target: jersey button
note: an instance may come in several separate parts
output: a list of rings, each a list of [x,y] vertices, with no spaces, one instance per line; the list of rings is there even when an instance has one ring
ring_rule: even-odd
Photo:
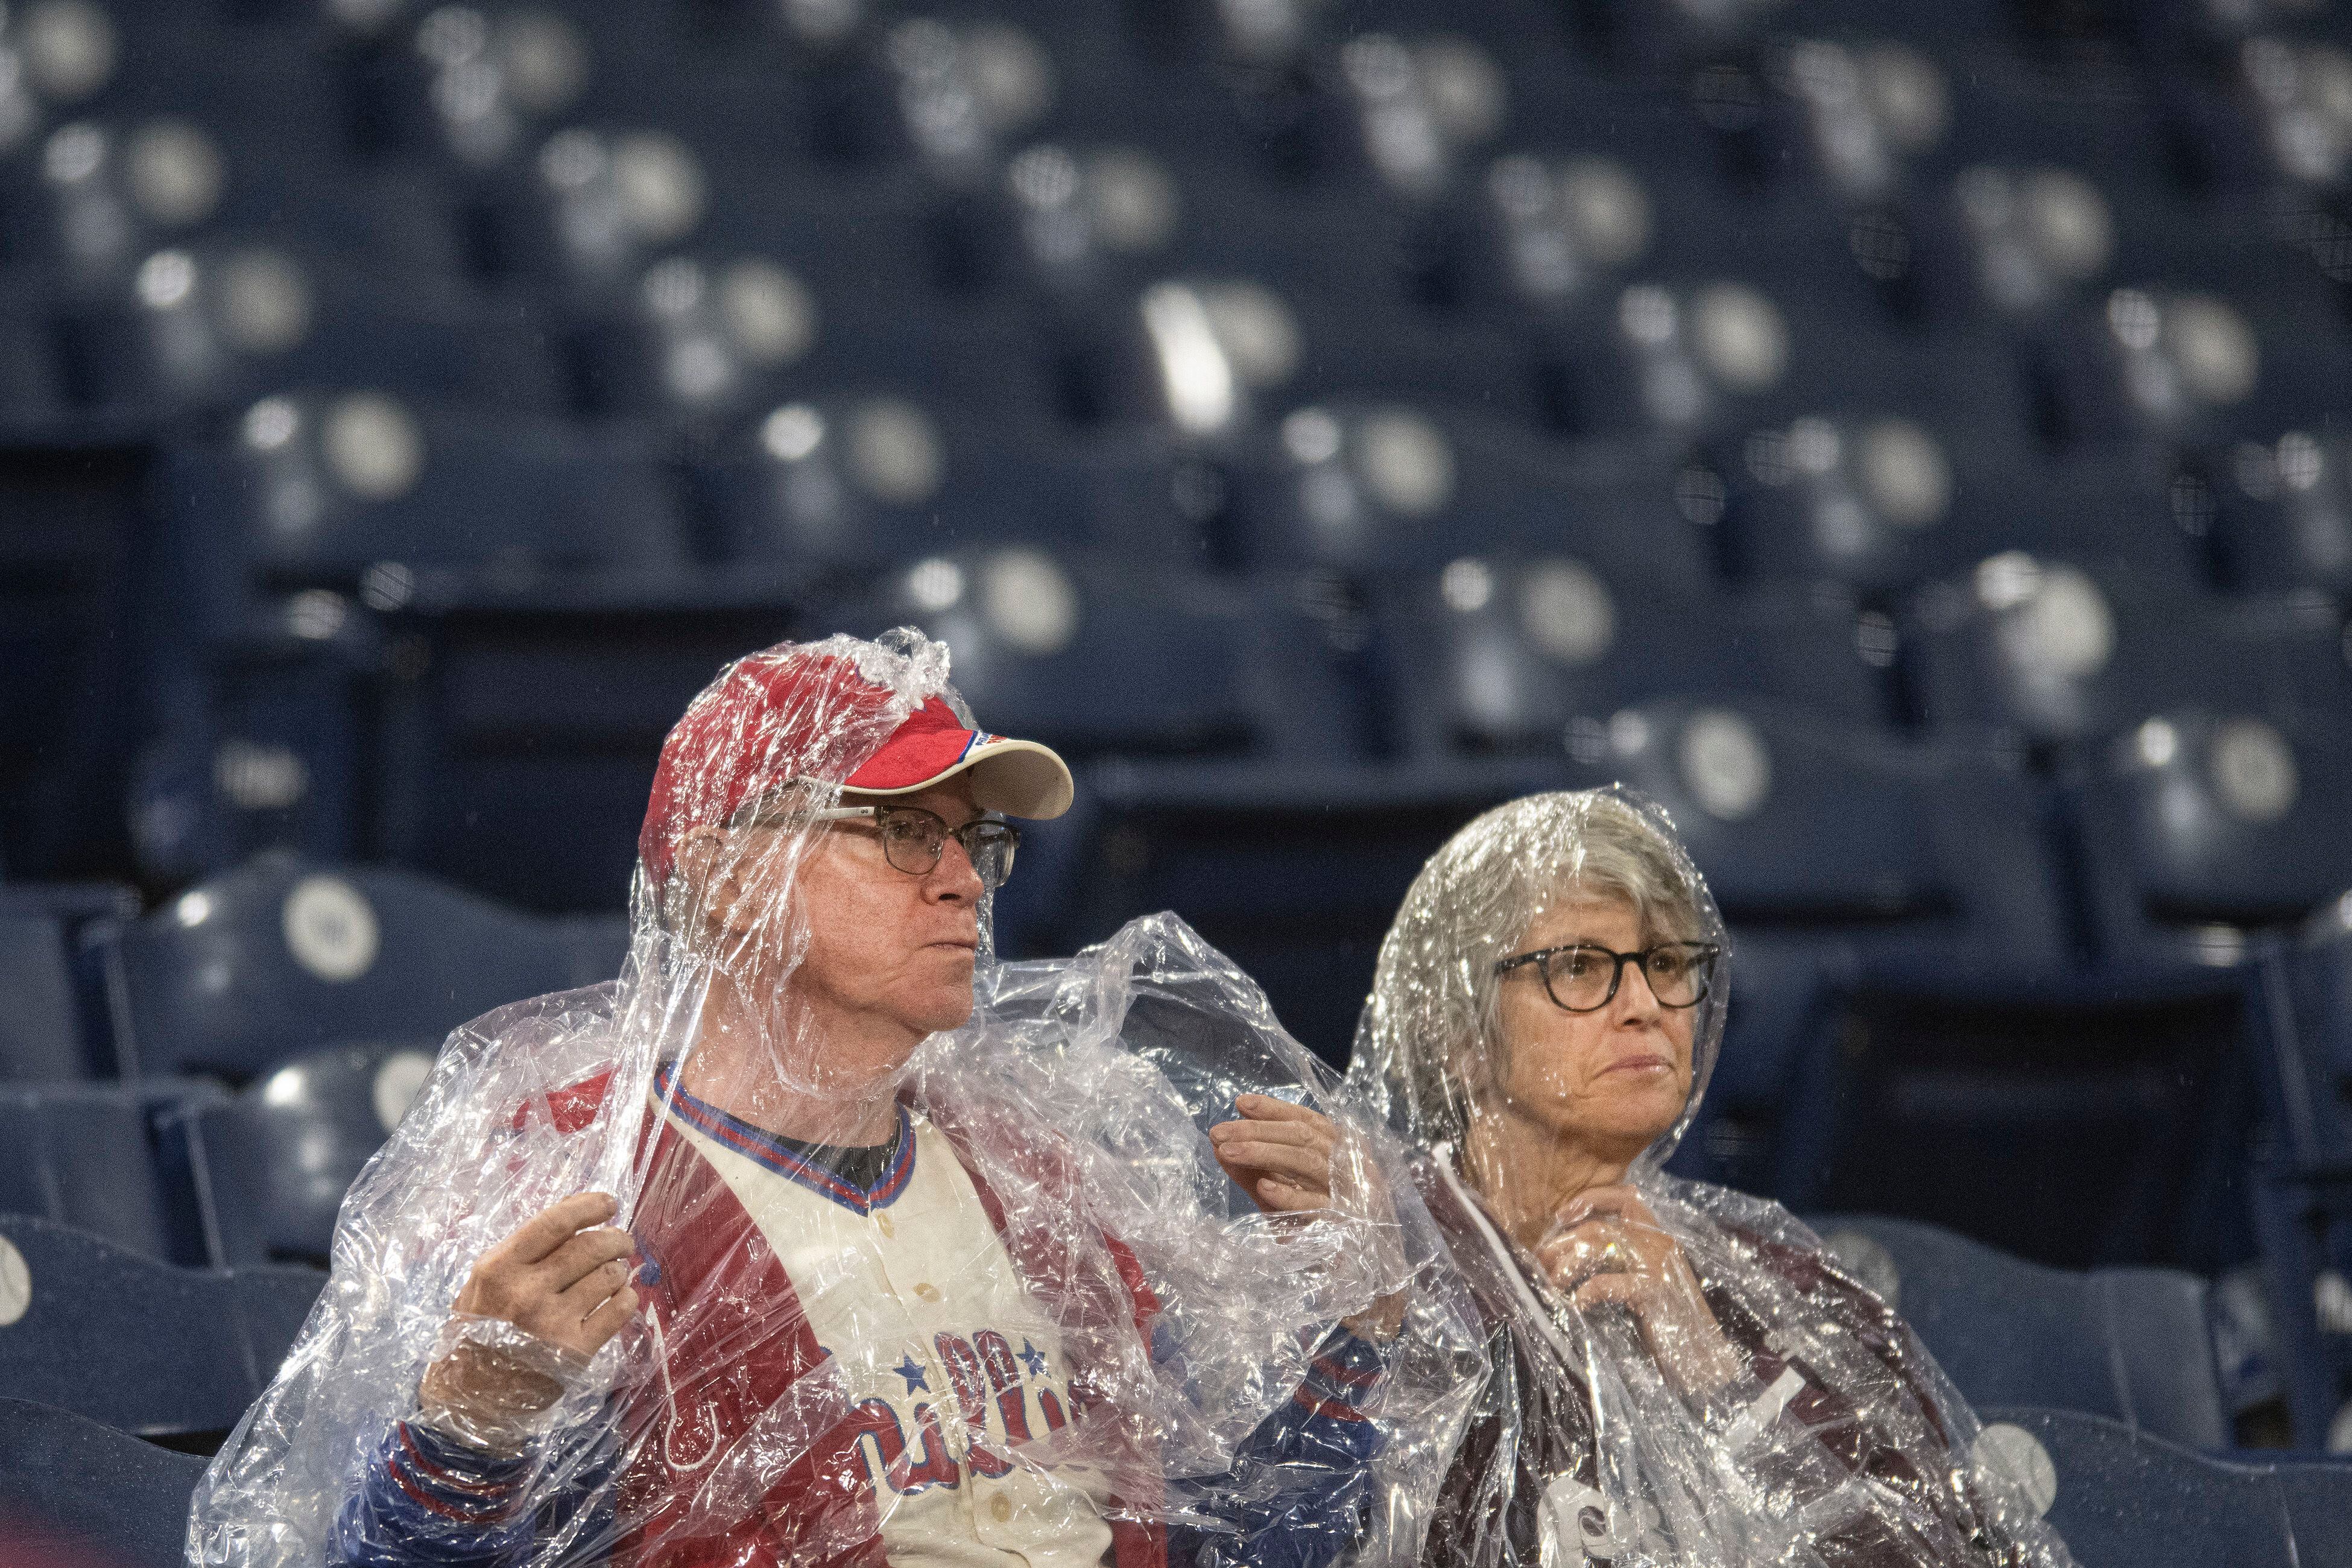
[[[1000,1493],[991,1500],[990,1510],[994,1520],[1000,1523],[1008,1522],[1013,1511],[1013,1505],[1007,1497]]]
[[[877,1212],[873,1216],[875,1224],[880,1235],[887,1238],[892,1237],[895,1232],[891,1219],[887,1214]]]
[[[919,1282],[914,1288],[914,1293],[921,1300],[927,1302],[935,1303],[940,1300],[942,1294],[937,1287],[928,1282]]]

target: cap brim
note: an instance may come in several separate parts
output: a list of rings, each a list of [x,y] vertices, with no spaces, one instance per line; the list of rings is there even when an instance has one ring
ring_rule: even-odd
[[[1015,739],[995,738],[971,747],[955,763],[926,779],[890,788],[874,788],[852,783],[845,787],[856,793],[885,796],[907,795],[929,788],[965,772],[971,774],[974,805],[983,811],[1028,819],[1051,819],[1064,815],[1074,802],[1074,778],[1065,762],[1051,749],[1037,742]]]

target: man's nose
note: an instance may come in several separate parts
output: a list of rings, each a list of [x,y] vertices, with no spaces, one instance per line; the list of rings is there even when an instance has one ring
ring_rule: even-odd
[[[925,895],[938,901],[977,901],[984,890],[984,887],[962,842],[950,836],[942,843],[940,862],[924,880]]]

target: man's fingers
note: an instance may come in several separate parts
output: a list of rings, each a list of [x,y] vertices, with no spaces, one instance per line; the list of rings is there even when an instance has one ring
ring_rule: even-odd
[[[532,1268],[549,1292],[561,1292],[614,1260],[627,1258],[635,1249],[635,1238],[625,1230],[602,1227],[580,1232]]]
[[[483,1263],[533,1265],[555,1251],[583,1227],[601,1224],[616,1215],[618,1205],[611,1195],[590,1191],[557,1202],[529,1220],[483,1257]]]
[[[591,1317],[603,1304],[627,1286],[630,1269],[625,1260],[616,1260],[604,1264],[550,1298],[546,1311],[553,1326],[567,1330]]]
[[[638,1310],[640,1300],[634,1289],[624,1287],[583,1321],[584,1349],[592,1354],[617,1333]]]
[[[1622,1273],[1603,1272],[1593,1276],[1575,1288],[1570,1294],[1572,1303],[1582,1310],[1603,1304],[1613,1304],[1631,1307],[1637,1304],[1643,1291],[1643,1282],[1633,1276]]]

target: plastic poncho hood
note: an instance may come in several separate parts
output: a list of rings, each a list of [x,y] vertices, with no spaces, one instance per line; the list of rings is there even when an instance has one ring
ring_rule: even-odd
[[[2061,1564],[2072,1561],[1958,1393],[1901,1318],[1840,1268],[1811,1232],[1776,1204],[1664,1173],[1663,1166],[1694,1116],[1720,1048],[1732,983],[1732,943],[1704,881],[1662,809],[1614,788],[1532,795],[1490,810],[1456,833],[1418,876],[1383,942],[1350,1077],[1423,1151],[1415,1173],[1485,1323],[1492,1377],[1441,1492],[1426,1561],[1458,1568],[1611,1563],[1722,1568],[1738,1564]],[[1655,1030],[1686,1050],[1687,1089],[1613,1187],[1562,1187],[1559,1173],[1609,1163],[1549,1159],[1555,1148],[1602,1148],[1607,1111],[1596,1096],[1540,1108],[1509,1100],[1529,1081],[1579,1083],[1571,1066],[1538,1080],[1517,1053],[1593,1051],[1613,1016],[1604,1007],[1574,1026],[1549,1015],[1534,1038],[1512,1038],[1499,989],[1496,963],[1523,951],[1549,914],[1592,902],[1630,911],[1641,943],[1697,942],[1720,952],[1703,999],[1655,1013]],[[1507,1120],[1548,1117],[1545,1144],[1500,1142]]]

